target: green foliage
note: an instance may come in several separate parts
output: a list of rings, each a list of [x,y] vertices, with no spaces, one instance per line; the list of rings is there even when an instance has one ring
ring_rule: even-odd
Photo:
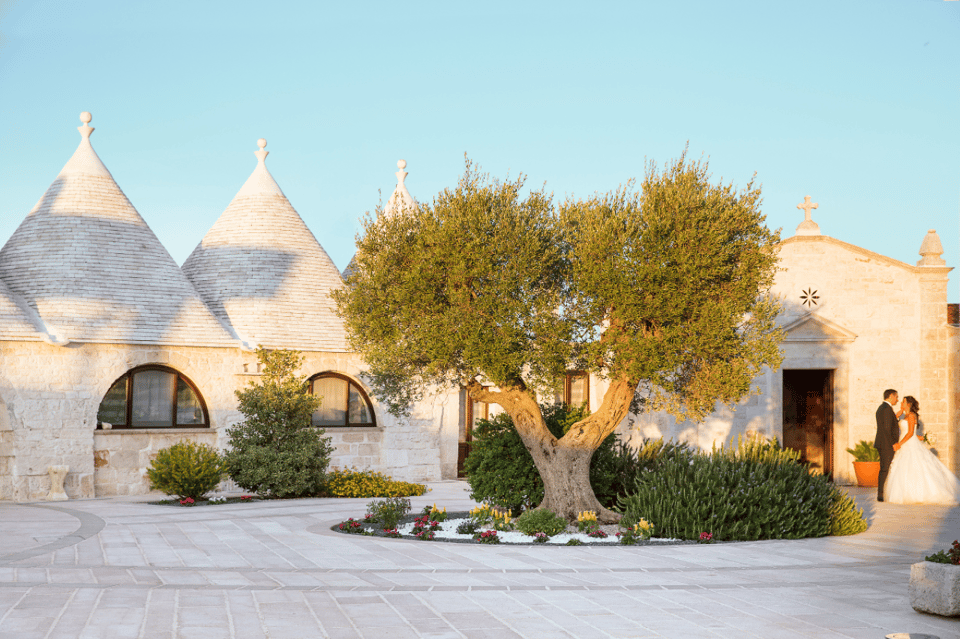
[[[656,440],[643,439],[638,449],[612,436],[599,446],[591,461],[591,484],[598,500],[604,507],[612,509],[624,498],[633,493],[636,480],[643,472],[655,472],[661,463],[668,459],[679,456],[687,458],[693,454],[688,444],[660,438]]]
[[[390,497],[386,499],[370,502],[367,507],[367,512],[372,516],[372,520],[384,529],[389,530],[395,529],[400,520],[404,516],[410,511],[411,507],[410,500],[404,497]]]
[[[830,523],[829,536],[841,536],[857,534],[867,531],[868,526],[862,509],[858,508],[855,501],[844,491],[834,488],[833,499],[829,509]]]
[[[219,453],[209,445],[195,443],[191,441],[182,441],[160,450],[147,471],[151,489],[159,490],[169,495],[175,495],[180,499],[190,498],[196,500],[216,488],[225,473],[225,464]]]
[[[925,556],[925,560],[931,562],[956,565],[960,565],[960,541],[956,540],[953,543],[951,548],[945,551],[942,550],[929,556]]]
[[[769,229],[760,210],[761,194],[752,181],[739,193],[731,185],[711,184],[707,161],[687,161],[686,150],[677,160],[667,163],[661,173],[654,164],[648,164],[639,194],[630,185],[583,200],[569,199],[560,206],[560,217],[570,249],[568,316],[585,338],[576,345],[585,365],[599,367],[611,378],[640,382],[644,408],[665,410],[681,418],[699,419],[714,410],[717,401],[731,402],[749,393],[751,381],[766,364],[776,369],[783,357],[778,350],[781,333],[774,323],[780,306],[768,293],[776,271],[778,233]]]
[[[797,454],[772,443],[741,440],[736,447],[715,449],[711,452],[667,458],[654,473],[643,473],[636,482],[636,493],[620,501],[624,514],[624,525],[631,525],[643,518],[656,522],[659,536],[691,540],[698,540],[702,531],[709,531],[715,540],[793,539],[827,535],[830,530],[830,507],[834,499],[834,489],[823,476],[809,474],[807,467],[796,462]]]
[[[475,521],[471,519],[462,521],[457,527],[455,531],[459,534],[463,534],[472,535],[476,534],[479,529],[480,525]]]
[[[515,522],[516,529],[527,535],[532,536],[538,533],[543,533],[549,536],[554,536],[565,531],[567,527],[567,522],[565,518],[560,517],[548,509],[542,508],[525,511]]]
[[[306,378],[295,374],[303,361],[298,352],[285,350],[269,351],[259,347],[257,354],[263,372],[260,383],[251,383],[247,389],[236,392],[244,421],[228,430],[230,449],[226,456],[229,475],[239,486],[258,493],[282,498],[319,495],[323,491],[325,475],[332,449],[328,438],[323,437],[324,431],[312,426],[311,417],[320,404],[321,399],[309,394]]]
[[[466,171],[455,188],[442,190],[430,205],[423,203],[401,215],[367,215],[355,256],[355,269],[345,277],[345,287],[333,293],[354,351],[362,353],[371,370],[371,386],[395,414],[405,412],[427,384],[454,385],[482,370],[491,381],[519,380],[522,372],[546,391],[562,376],[569,360],[571,327],[556,311],[564,302],[565,247],[548,192],[536,189],[523,196],[525,178],[490,181],[467,161]]]
[[[379,472],[368,470],[362,470],[350,469],[335,469],[327,474],[325,496],[344,498],[361,498],[419,496],[426,493],[427,487],[422,484],[399,481]]]
[[[847,448],[846,451],[854,456],[854,460],[858,462],[874,462],[880,460],[879,451],[874,447],[873,443],[865,440],[860,440],[854,448]]]

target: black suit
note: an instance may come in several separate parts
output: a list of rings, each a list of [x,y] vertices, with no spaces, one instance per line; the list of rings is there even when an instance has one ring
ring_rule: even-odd
[[[880,470],[878,478],[878,501],[884,501],[884,484],[895,453],[893,446],[899,439],[899,424],[895,413],[891,405],[884,401],[876,411],[877,432],[874,445],[880,453]]]

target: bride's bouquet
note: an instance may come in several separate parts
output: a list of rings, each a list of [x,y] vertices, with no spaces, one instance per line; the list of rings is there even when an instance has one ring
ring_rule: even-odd
[[[922,436],[921,440],[930,447],[935,447],[937,443],[936,436],[932,433],[924,432],[923,436]]]

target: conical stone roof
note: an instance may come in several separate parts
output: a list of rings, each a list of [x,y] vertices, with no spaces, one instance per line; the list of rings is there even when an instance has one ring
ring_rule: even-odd
[[[90,113],[81,113],[81,145],[0,252],[0,279],[37,314],[51,342],[64,344],[68,341],[216,346],[237,346],[235,341],[204,304],[178,266],[118,186],[90,144]]]
[[[336,314],[331,291],[343,284],[338,269],[287,199],[266,167],[266,141],[260,138],[257,166],[244,185],[183,265],[183,270],[210,309],[248,345],[301,350],[347,352],[343,322]]]
[[[416,206],[416,201],[407,189],[404,182],[408,173],[404,170],[407,164],[405,160],[401,159],[397,163],[398,170],[395,174],[397,178],[398,182],[387,203],[383,210],[383,215],[389,216],[406,211],[412,211]],[[347,266],[343,271],[343,277],[346,278],[353,270],[356,266],[355,257],[353,257]]]

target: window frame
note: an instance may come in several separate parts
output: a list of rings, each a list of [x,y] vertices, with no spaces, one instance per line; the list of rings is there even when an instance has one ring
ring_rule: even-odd
[[[464,441],[471,442],[473,438],[473,430],[474,424],[477,419],[484,419],[489,420],[490,410],[490,402],[475,400],[467,392],[466,394],[465,428]],[[482,405],[482,415],[475,415],[476,404]],[[485,390],[491,388],[488,386],[484,386]]]
[[[103,430],[101,421],[99,417],[100,407],[111,389],[122,379],[125,383],[125,424],[111,424],[111,430],[167,430],[211,427],[208,410],[204,399],[197,386],[185,375],[172,367],[156,364],[149,364],[132,368],[112,382],[102,397],[97,411],[96,430]],[[136,373],[152,370],[166,372],[174,375],[175,379],[172,385],[172,417],[170,426],[156,426],[140,425],[136,426],[132,425],[133,397],[133,378]],[[203,419],[202,423],[178,424],[177,392],[180,380],[184,382],[193,392],[199,403]]]
[[[319,425],[311,423],[313,427],[326,429],[331,428],[377,428],[377,416],[368,394],[359,381],[347,375],[333,371],[325,371],[311,376],[308,380],[308,391],[310,395],[314,395],[314,382],[323,378],[336,378],[346,382],[346,391],[343,404],[345,417],[343,424],[331,425]],[[361,398],[365,402],[371,422],[357,423],[350,423],[350,417],[349,398],[351,386],[357,390]]]
[[[585,403],[589,412],[590,408],[590,375],[588,371],[578,370],[573,370],[565,372],[564,385],[563,401],[566,406],[570,408],[575,408],[579,406],[573,406],[571,401],[572,389],[572,382],[574,378],[582,377],[585,381],[584,396],[584,400],[581,404]]]

